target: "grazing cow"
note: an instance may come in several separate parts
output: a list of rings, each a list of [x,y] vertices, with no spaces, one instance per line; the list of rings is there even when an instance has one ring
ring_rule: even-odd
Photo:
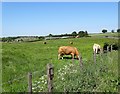
[[[99,51],[102,52],[101,46],[98,44],[94,44],[93,47],[93,51],[97,54]]]
[[[105,53],[107,52],[107,48],[108,46],[108,51],[110,51],[110,44],[108,43],[104,43],[103,50],[104,54]]]
[[[59,60],[61,56],[63,60],[63,55],[71,55],[72,57],[72,59],[74,59],[75,55],[78,60],[79,58],[79,53],[77,49],[77,48],[69,46],[61,46],[60,48],[59,46],[58,53],[58,58]]]
[[[114,50],[119,50],[119,44],[117,43],[113,43],[112,48]]]
[[[46,44],[46,42],[43,42],[43,44]]]
[[[117,48],[119,48],[117,43],[111,43],[113,44],[105,43],[104,42],[103,51],[105,54],[107,52],[107,48],[108,46],[108,51],[117,50],[119,49]],[[111,47],[112,47],[112,48],[111,49]]]

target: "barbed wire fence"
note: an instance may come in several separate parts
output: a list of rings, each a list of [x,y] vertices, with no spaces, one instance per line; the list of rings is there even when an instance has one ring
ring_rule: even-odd
[[[25,74],[21,77],[15,78],[11,80],[4,82],[0,84],[2,87],[5,85],[15,84],[13,83],[17,82],[21,82],[19,83],[23,82],[22,83],[27,82],[28,78],[27,80],[27,75],[29,74]],[[32,75],[36,76],[34,75],[40,76],[36,74],[40,73],[41,73],[41,72],[37,70],[37,71],[32,72]],[[2,92],[6,92],[7,91],[3,88],[2,88]],[[26,84],[27,84],[28,83],[26,83]]]

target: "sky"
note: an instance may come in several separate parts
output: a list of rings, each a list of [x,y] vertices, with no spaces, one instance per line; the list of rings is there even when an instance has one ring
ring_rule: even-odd
[[[84,30],[88,32],[89,33],[101,33],[102,31],[102,29],[107,29],[108,31],[115,30],[118,28],[118,3],[116,2],[3,2],[2,5],[2,36],[45,36],[51,34],[55,35],[56,34],[68,34],[73,32],[74,31],[78,32],[82,30]]]
[[[119,0],[0,0],[3,2],[119,2]]]

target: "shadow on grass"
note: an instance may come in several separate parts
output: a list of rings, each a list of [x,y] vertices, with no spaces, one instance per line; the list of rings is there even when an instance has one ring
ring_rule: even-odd
[[[72,60],[72,57],[63,57],[63,59],[67,59],[70,60],[68,59]],[[73,59],[78,60],[76,57]],[[61,57],[60,59],[62,59]]]

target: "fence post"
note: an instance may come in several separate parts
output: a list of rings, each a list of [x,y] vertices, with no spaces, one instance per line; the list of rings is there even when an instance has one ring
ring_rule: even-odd
[[[53,87],[52,83],[53,85],[52,81],[54,76],[54,69],[52,64],[47,64],[47,76],[48,80],[47,78],[48,82],[47,80],[48,84],[48,92],[52,92],[53,88]]]
[[[112,52],[112,48],[113,48],[111,44],[111,50]]]
[[[94,63],[96,63],[96,51],[94,51],[93,55]]]
[[[30,71],[28,74],[28,93],[31,94],[32,94],[32,73]]]
[[[109,51],[109,46],[107,46],[107,54]]]
[[[83,65],[82,59],[82,55],[79,55],[79,59],[80,67],[84,66]]]

